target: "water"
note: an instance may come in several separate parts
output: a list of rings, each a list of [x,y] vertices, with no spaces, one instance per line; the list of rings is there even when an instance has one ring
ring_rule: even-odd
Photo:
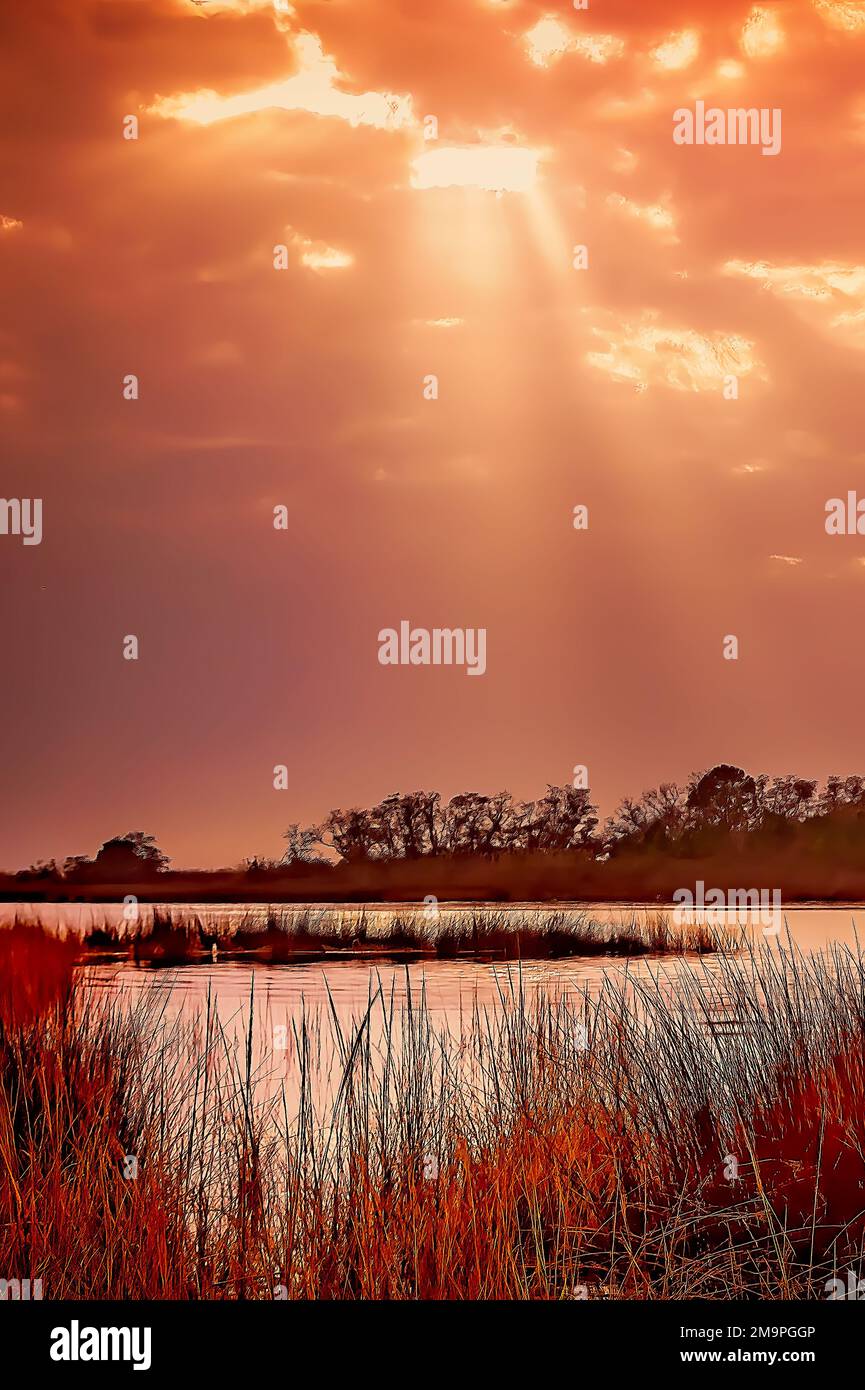
[[[308,914],[316,923],[362,915],[384,932],[392,919],[424,915],[424,908],[415,904],[202,904],[182,904],[139,904],[134,909],[145,928],[154,912],[180,919],[196,917],[210,930],[228,932],[241,925],[263,923],[269,914]],[[537,902],[519,903],[467,904],[441,904],[442,915],[490,912],[501,918],[540,917],[553,914],[576,918],[588,916],[600,922],[672,916],[672,905],[615,903],[573,905]],[[795,942],[804,950],[814,950],[835,940],[853,944],[857,925],[865,931],[865,903],[799,905],[783,910],[783,919]],[[100,926],[123,926],[125,906],[119,903],[0,903],[0,926],[18,920],[42,923],[46,928],[81,934]],[[743,913],[738,920],[753,926],[755,935],[761,934],[758,914]],[[727,915],[731,923],[737,920],[732,912]]]
[[[424,1004],[433,1033],[459,1047],[474,1019],[503,1010],[521,991],[526,998],[569,999],[578,1006],[583,993],[596,994],[606,980],[654,977],[664,991],[673,995],[678,972],[694,968],[706,973],[707,983],[718,969],[717,956],[572,957],[511,963],[462,957],[455,960],[422,959],[401,963],[383,957],[354,959],[346,953],[328,959],[286,965],[227,959],[171,968],[155,968],[124,959],[81,966],[94,1005],[111,1000],[130,1011],[145,1003],[162,1037],[201,1037],[208,1007],[219,1026],[221,1063],[242,1075],[247,1039],[252,1041],[253,1072],[260,1095],[280,1099],[293,1114],[299,1094],[299,1033],[305,1023],[317,1039],[314,1059],[316,1103],[327,1106],[341,1075],[344,1050],[355,1029],[364,1026],[374,1055],[399,1044],[394,1020]],[[865,906],[828,906],[797,907],[785,913],[785,934],[804,952],[819,951],[834,942],[855,945],[857,925],[865,929]],[[123,905],[57,904],[0,904],[0,925],[15,919],[42,923],[49,929],[81,934],[97,926],[123,922]],[[197,916],[210,930],[221,931],[266,918],[267,905],[189,905],[158,908],[161,912]],[[669,907],[608,905],[567,910],[611,921],[671,913]],[[561,906],[544,904],[494,905],[489,910],[502,915],[561,913]],[[384,932],[391,917],[412,911],[401,906],[367,905],[362,911]],[[308,908],[320,919],[361,912],[356,906]],[[781,938],[766,935],[755,921],[749,931],[755,941],[776,949]],[[153,908],[140,907],[145,924]],[[475,905],[447,910],[478,911]],[[275,911],[303,911],[295,905]]]

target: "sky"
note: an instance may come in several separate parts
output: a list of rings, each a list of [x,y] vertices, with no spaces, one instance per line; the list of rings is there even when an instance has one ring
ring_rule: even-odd
[[[490,0],[44,0],[0,13],[0,418],[3,498],[42,499],[42,543],[1,533],[0,867],[94,851],[113,833],[152,832],[177,866],[214,866],[281,852],[284,826],[416,788],[538,796],[582,765],[604,815],[624,796],[726,760],[765,773],[817,777],[863,770],[865,536],[826,534],[827,500],[865,492],[863,186],[865,141],[865,4],[802,0],[753,6],[746,0],[591,0],[589,5]],[[460,666],[381,665],[378,633],[405,620],[419,628],[485,629],[486,671],[475,680]],[[782,148],[674,142],[675,113],[698,104],[782,112]]]

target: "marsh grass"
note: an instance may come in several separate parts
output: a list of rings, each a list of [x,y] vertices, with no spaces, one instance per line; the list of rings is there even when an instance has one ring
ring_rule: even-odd
[[[861,1275],[865,1191],[865,962],[857,948],[803,957],[789,940],[741,953],[609,976],[596,996],[527,996],[519,966],[509,970],[494,1008],[473,1007],[457,1037],[436,1025],[422,991],[402,1005],[374,983],[365,1012],[346,1027],[335,1010],[295,1016],[291,1052],[300,1100],[289,1109],[285,1092],[265,1085],[267,1058],[257,1060],[252,1040],[260,1002],[251,995],[241,1038],[222,1026],[210,997],[197,1025],[168,1024],[158,976],[136,1006],[114,996],[93,998],[56,940],[33,933],[25,949],[14,940],[20,929],[0,934],[0,966],[13,950],[52,985],[5,996],[0,1015],[0,1269],[9,1277],[42,1277],[46,1298],[314,1298],[318,1299],[821,1298],[827,1279],[848,1268]],[[317,1079],[327,1049],[337,1056],[335,1086],[324,1103]],[[138,1179],[122,1177],[123,1153],[139,1157]]]
[[[174,966],[236,956],[250,956],[277,963],[314,959],[350,950],[354,955],[381,955],[451,959],[468,956],[507,960],[549,959],[570,956],[690,954],[738,949],[746,933],[732,926],[719,929],[698,925],[674,925],[667,914],[629,912],[617,918],[598,919],[588,910],[499,910],[487,908],[462,910],[439,909],[427,916],[422,909],[383,910],[316,908],[268,910],[264,916],[244,915],[228,929],[215,918],[198,915],[188,910],[155,909],[140,924],[119,927],[108,922],[92,927],[81,939],[82,948],[90,954],[129,954],[145,964]]]

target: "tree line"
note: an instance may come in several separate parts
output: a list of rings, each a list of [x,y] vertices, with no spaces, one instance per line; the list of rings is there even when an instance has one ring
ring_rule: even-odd
[[[259,856],[245,861],[240,872],[252,873],[334,869],[338,865],[378,865],[435,858],[496,859],[505,856],[564,854],[601,862],[626,857],[696,857],[720,852],[731,844],[778,844],[803,833],[827,843],[865,834],[865,775],[831,776],[819,791],[817,781],[792,776],[751,775],[735,765],[721,764],[691,776],[684,785],[665,782],[635,798],[625,797],[603,825],[588,789],[550,785],[538,800],[520,801],[504,790],[490,795],[466,791],[445,802],[438,792],[416,791],[392,795],[368,808],[333,809],[321,823],[308,826],[292,823],[284,833],[287,848],[279,861]],[[78,883],[142,881],[164,873],[171,863],[152,835],[137,830],[105,841],[93,859],[83,856],[34,864],[13,877]]]
[[[537,801],[517,801],[506,791],[490,795],[463,793],[444,803],[437,792],[416,792],[392,795],[369,809],[332,810],[322,824],[303,828],[295,823],[284,833],[288,845],[283,863],[319,862],[322,848],[348,863],[407,860],[440,855],[485,857],[536,852],[574,852],[601,860],[634,853],[708,853],[726,839],[756,836],[775,838],[807,823],[856,819],[865,813],[865,776],[830,777],[820,793],[817,782],[792,775],[771,778],[763,773],[754,777],[735,765],[721,764],[691,776],[684,785],[664,782],[635,799],[627,796],[602,826],[589,790],[551,785]]]

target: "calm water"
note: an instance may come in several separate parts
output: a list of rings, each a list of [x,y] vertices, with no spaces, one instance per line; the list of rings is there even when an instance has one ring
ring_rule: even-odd
[[[133,992],[155,984],[177,996],[178,1006],[193,1007],[211,990],[229,1011],[247,1003],[253,983],[262,1008],[278,1012],[282,1022],[303,1008],[334,1005],[341,1018],[362,1017],[372,992],[380,991],[399,1005],[424,991],[428,1009],[435,1015],[458,1026],[463,1015],[475,1003],[495,1008],[502,992],[515,987],[520,975],[511,964],[461,959],[455,961],[424,959],[407,965],[342,957],[305,964],[275,965],[226,961],[158,971],[126,961],[88,967],[88,975],[103,988],[122,988]],[[596,957],[523,962],[520,978],[527,993],[540,988],[553,995],[597,988],[605,973],[663,971],[673,977],[682,964],[678,957],[642,958],[630,960]],[[198,917],[208,928],[225,930],[264,920],[269,911],[308,912],[318,921],[355,916],[362,910],[368,922],[385,930],[393,917],[420,911],[410,906],[322,906],[241,904],[156,906],[161,913]],[[786,927],[798,948],[811,952],[834,942],[854,943],[857,929],[865,933],[865,905],[797,907],[784,913]],[[49,928],[80,935],[104,924],[123,924],[122,904],[0,904],[0,925],[15,919],[42,923]],[[602,922],[651,918],[672,909],[610,904],[563,909],[568,916],[588,915]],[[489,910],[504,917],[562,913],[562,907],[545,904],[496,904]],[[769,941],[756,919],[750,931],[755,941]],[[447,912],[475,912],[478,906],[448,906]],[[140,906],[142,924],[146,925],[154,907]]]
[[[677,972],[694,964],[694,958],[669,956],[630,959],[599,957],[523,962],[521,967],[496,961],[424,959],[407,963],[342,957],[289,965],[227,960],[160,970],[125,960],[82,967],[96,998],[110,998],[131,1009],[145,1001],[158,1027],[167,1034],[201,1035],[208,1005],[219,1025],[222,1049],[240,1065],[252,1019],[253,1066],[266,1093],[285,1092],[291,1109],[298,1093],[298,1031],[304,1019],[319,1039],[314,1060],[318,1098],[326,1101],[340,1072],[340,1031],[346,1039],[365,1017],[374,1052],[383,1048],[395,1018],[424,1001],[432,1028],[459,1045],[475,1015],[498,1011],[521,989],[528,998],[540,992],[551,999],[597,992],[605,978],[652,977],[673,994]],[[865,934],[865,906],[796,908],[784,914],[791,939],[804,952],[820,951],[832,942],[854,944],[858,928]],[[0,906],[0,925],[16,918],[77,935],[101,924],[122,922],[122,905],[22,904]],[[263,919],[269,909],[262,905],[189,905],[169,910],[198,916],[209,928]],[[602,921],[661,913],[664,908],[606,905],[575,910]],[[540,905],[495,905],[492,912],[506,914],[561,912],[561,908]],[[384,928],[396,911],[405,916],[406,908],[366,906],[365,915]],[[779,937],[767,938],[756,923],[750,930],[754,940],[777,950]],[[700,957],[696,966],[710,978],[719,966],[712,955]],[[357,907],[310,908],[313,915],[355,914]],[[144,922],[152,909],[141,907]]]

